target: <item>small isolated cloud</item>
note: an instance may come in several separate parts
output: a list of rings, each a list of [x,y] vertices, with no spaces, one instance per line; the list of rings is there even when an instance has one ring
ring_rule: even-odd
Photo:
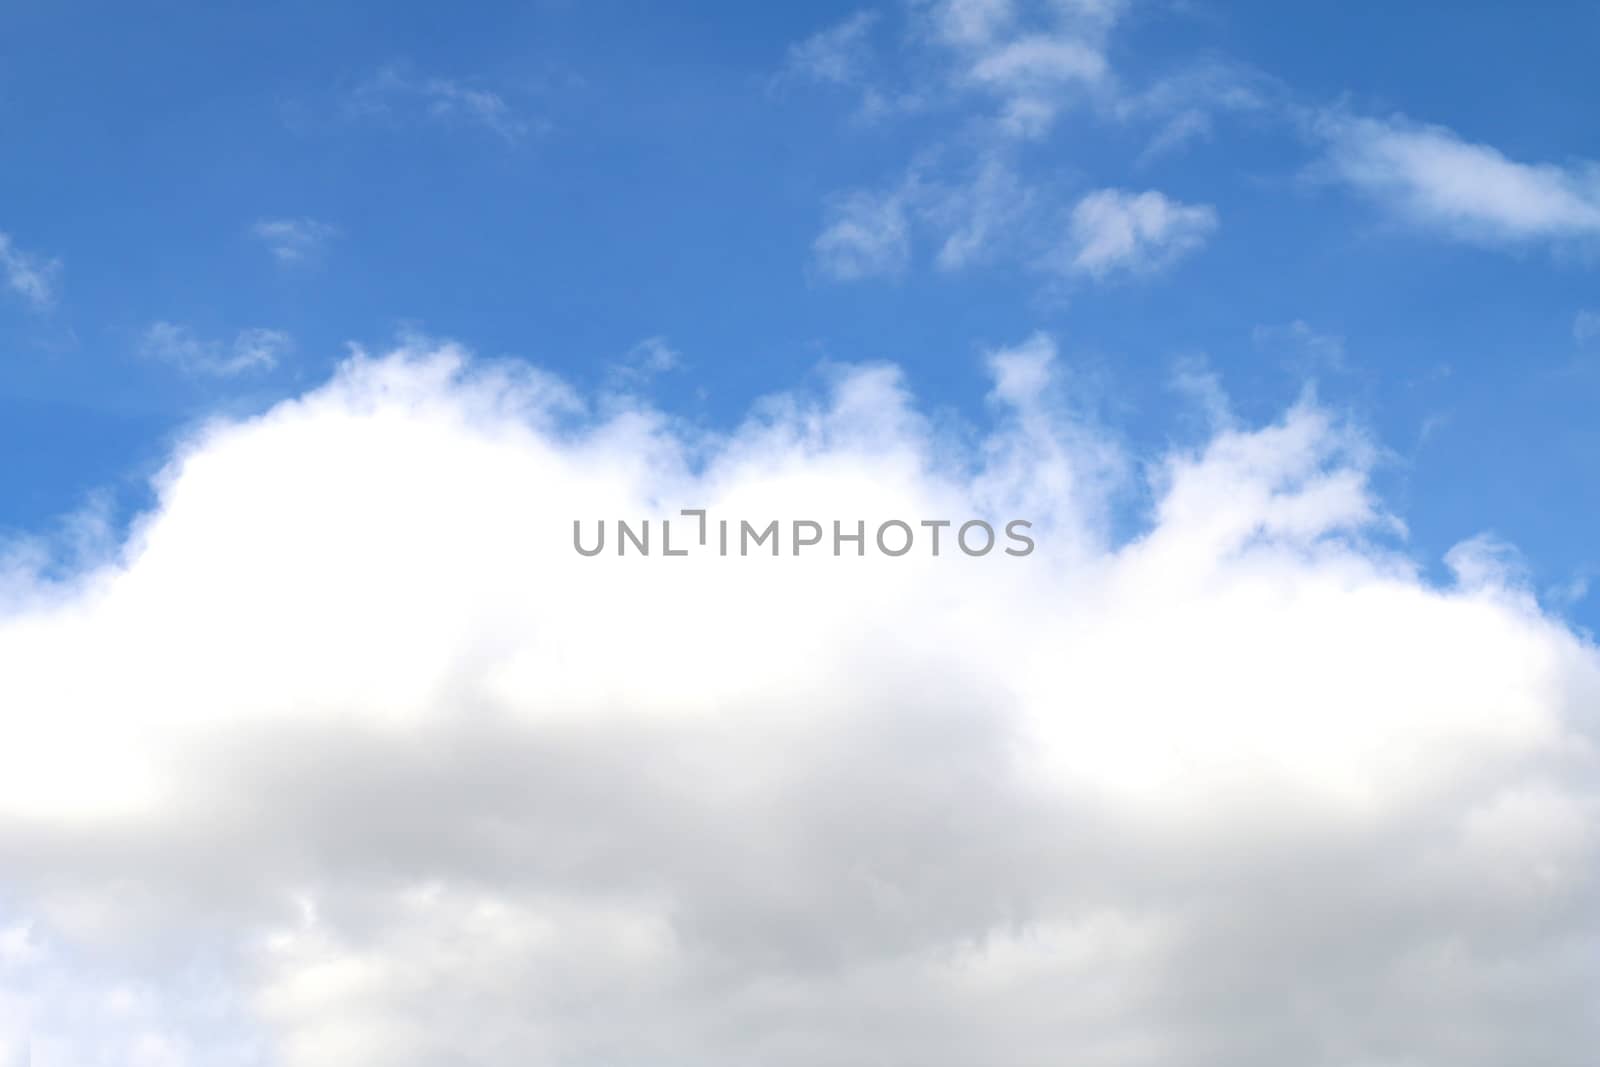
[[[1150,273],[1161,269],[1202,246],[1218,226],[1216,210],[1208,205],[1190,205],[1177,202],[1156,191],[1134,192],[1118,189],[1103,189],[1085,195],[1071,211],[1067,271],[1100,279],[1116,272]]]
[[[680,368],[682,360],[680,353],[670,345],[664,337],[658,335],[647,338],[637,343],[621,358],[607,368],[607,379],[609,387],[616,390],[627,391],[643,386],[656,376]]]
[[[327,383],[253,418],[210,421],[176,451],[128,540],[62,575],[13,566],[0,614],[0,1051],[52,1063],[307,1067],[662,1063],[778,1067],[908,1063],[926,1067],[1282,1067],[1286,1064],[1592,1067],[1600,1038],[1600,651],[1537,605],[1502,546],[1476,539],[1450,553],[1459,581],[1438,586],[1386,536],[1392,526],[1371,482],[1376,449],[1334,411],[1303,401],[1265,425],[1221,425],[1192,447],[1139,457],[1137,486],[1104,483],[1106,436],[1061,408],[1057,348],[1039,335],[985,360],[995,380],[984,428],[948,432],[892,366],[842,368],[820,392],[777,395],[714,439],[644,406],[572,416],[571,391],[522,365],[478,364],[450,345],[353,358]],[[686,506],[712,518],[866,522],[867,554],[739,555],[659,559],[662,530]],[[1025,558],[928,552],[889,559],[870,546],[879,521],[1031,518],[1037,551]],[[572,522],[652,518],[653,557],[575,556]],[[1107,534],[1107,496],[1145,489],[1151,510],[1133,537]]]
[[[626,359],[627,363],[647,373],[660,373],[678,367],[681,359],[680,354],[668,344],[663,337],[654,336],[643,340],[631,349]]]
[[[824,276],[841,281],[853,281],[877,277],[892,277],[903,273],[909,264],[911,253],[910,224],[907,213],[906,195],[902,191],[876,192],[859,190],[834,197],[827,209],[823,232],[813,242],[812,250],[816,267]]]
[[[518,111],[498,92],[451,78],[417,75],[404,65],[389,65],[357,86],[347,97],[346,109],[353,117],[384,117],[399,121],[422,118],[475,126],[493,133],[508,142],[519,142],[537,125]]]
[[[18,248],[7,233],[0,231],[0,280],[6,289],[37,311],[47,310],[54,305],[57,295],[57,281],[61,269],[60,260],[42,258]]]
[[[319,257],[327,243],[337,234],[337,228],[309,217],[258,220],[251,228],[252,236],[263,242],[278,262],[287,265],[300,265],[315,261]]]
[[[284,331],[254,327],[238,331],[231,343],[200,338],[187,326],[159,320],[148,327],[140,338],[139,351],[142,356],[167,363],[187,373],[205,376],[228,377],[249,372],[271,370],[293,347],[292,338]]]
[[[871,60],[870,34],[879,17],[875,11],[860,11],[790,47],[779,81],[797,80],[844,86],[860,83],[865,74]]]
[[[1455,239],[1492,245],[1600,236],[1600,167],[1590,161],[1566,164],[1516,162],[1491,146],[1467,141],[1447,127],[1417,123],[1399,115],[1385,120],[1329,113],[1319,119],[1314,128],[1327,144],[1326,168],[1334,178],[1366,194],[1399,217]]]
[[[1579,345],[1586,345],[1600,338],[1600,312],[1588,310],[1581,310],[1575,315],[1572,331],[1574,339]]]

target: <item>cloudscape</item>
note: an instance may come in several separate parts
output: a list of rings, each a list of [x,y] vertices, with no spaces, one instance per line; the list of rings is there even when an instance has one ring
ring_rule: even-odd
[[[0,102],[27,149],[0,179],[0,856],[0,1067],[225,1067],[1075,1065],[1090,1067],[1591,1067],[1600,1033],[1600,654],[1592,638],[1594,244],[1600,195],[1574,92],[1584,11],[1564,30],[1501,13],[1323,12],[1310,30],[1254,7],[1061,0],[910,0],[759,12],[693,3],[669,12],[537,3],[519,11],[190,11],[157,28],[119,12],[87,37],[44,9],[5,15]],[[1381,80],[1365,20],[1389,21],[1401,41],[1501,42],[1498,78],[1545,54],[1551,94],[1485,104],[1472,72]],[[95,58],[116,99],[61,85],[20,40]],[[120,45],[201,56],[189,67],[127,65]],[[89,226],[56,185],[100,196]]]

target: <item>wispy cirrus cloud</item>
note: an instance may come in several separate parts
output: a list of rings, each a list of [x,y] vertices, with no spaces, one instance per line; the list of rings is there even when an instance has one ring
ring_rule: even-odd
[[[1054,197],[1028,185],[1002,154],[986,155],[965,174],[950,174],[928,164],[914,165],[898,183],[880,190],[857,190],[833,198],[827,208],[824,229],[813,245],[813,261],[823,276],[842,282],[899,277],[919,258],[919,247],[930,249],[932,266],[951,274],[1002,258],[1043,275],[1065,275],[1101,280],[1116,274],[1150,277],[1202,247],[1219,228],[1218,214],[1210,205],[1183,203],[1155,190],[1100,189],[1082,195],[1066,212]]]
[[[1112,87],[1105,43],[1121,12],[1121,4],[949,0],[906,4],[897,28],[880,29],[883,18],[879,10],[861,10],[791,46],[778,79],[787,82],[806,81],[858,88],[862,96],[858,116],[872,118],[968,102],[992,107],[991,127],[1004,136],[1034,137],[1045,133],[1063,108],[1091,93],[1107,91]],[[880,37],[887,51],[875,50],[873,37]]]
[[[327,245],[339,232],[336,227],[312,218],[303,217],[260,219],[251,226],[251,235],[264,244],[278,262],[286,266],[298,266],[313,263],[320,257]]]
[[[1153,126],[1153,130],[1137,162],[1147,163],[1213,137],[1220,115],[1280,115],[1288,112],[1286,89],[1276,80],[1239,63],[1209,57],[1162,75],[1143,87],[1122,90],[1105,106],[1120,122]]]
[[[61,266],[60,261],[27,252],[17,246],[7,232],[0,232],[0,278],[4,283],[4,287],[34,310],[43,311],[53,306],[57,298],[57,289]]]
[[[1064,111],[1081,104],[1100,121],[1147,124],[1154,131],[1142,159],[1153,158],[1210,135],[1213,113],[1266,108],[1267,82],[1217,59],[1179,69],[1135,90],[1123,85],[1110,66],[1109,40],[1130,4],[1087,0],[924,0],[903,6],[897,34],[877,10],[856,13],[792,47],[781,77],[855,87],[861,94],[858,119],[914,110],[953,119],[947,135],[934,135],[895,179],[834,194],[825,206],[823,230],[811,247],[822,275],[844,281],[901,275],[916,259],[918,246],[929,247],[931,263],[945,273],[998,263],[1099,278],[1116,270],[1146,275],[1194,250],[1216,226],[1214,208],[1180,203],[1163,194],[1092,194],[1074,208],[1056,175],[1040,176],[1030,164],[1028,143],[1048,138]],[[1068,256],[1045,236],[1060,231],[1064,217],[1078,247]]]
[[[1128,5],[1090,0],[1040,3],[987,0],[936,0],[917,6],[924,21],[920,35],[940,43],[947,51],[951,83],[957,89],[989,96],[998,102],[998,127],[1016,136],[1033,137],[1047,132],[1064,106],[1110,87],[1111,68],[1107,53],[1108,37]]]
[[[1210,136],[1218,114],[1261,111],[1271,106],[1283,92],[1276,82],[1242,64],[1206,56],[1137,81],[1118,74],[1111,61],[1111,39],[1135,4],[1037,0],[915,0],[890,10],[864,9],[791,46],[777,80],[786,83],[809,82],[855,88],[861,95],[856,118],[872,120],[925,111],[976,112],[988,134],[1003,139],[1037,140],[1049,135],[1064,113],[1081,106],[1101,121],[1151,127],[1149,158]]]
[[[850,15],[837,24],[823,29],[791,46],[777,80],[779,84],[795,81],[805,81],[842,86],[860,84],[866,76],[873,56],[869,36],[881,19],[876,11],[864,10]]]
[[[1575,315],[1572,330],[1574,340],[1581,345],[1586,345],[1600,339],[1600,311],[1588,310],[1581,310]]]
[[[1334,371],[1346,369],[1344,337],[1316,329],[1304,320],[1296,319],[1284,324],[1259,324],[1251,330],[1252,341],[1259,349],[1284,359],[1293,370],[1305,377],[1314,377],[1319,371]]]
[[[983,159],[969,175],[941,174],[940,169],[923,162],[913,166],[896,184],[877,190],[856,190],[832,197],[825,211],[824,228],[812,247],[814,262],[823,275],[837,281],[856,281],[877,277],[895,277],[904,273],[916,258],[919,243],[935,248],[931,262],[942,272],[956,272],[998,256],[1002,251],[1015,252],[1019,226],[1037,204],[1033,191],[1021,183],[1013,167],[998,155]]]
[[[1405,117],[1371,118],[1330,111],[1316,118],[1312,127],[1325,144],[1324,170],[1330,177],[1363,193],[1401,219],[1451,238],[1485,244],[1518,244],[1600,237],[1600,165],[1587,160],[1564,164],[1516,161],[1490,145],[1468,141],[1447,127],[1416,122]]]
[[[934,264],[943,271],[956,271],[994,258],[1002,250],[1016,243],[1018,231],[1044,198],[1022,181],[1014,166],[998,154],[982,159],[968,179],[929,185],[923,213],[939,242]]]
[[[213,377],[230,377],[246,373],[270,370],[293,348],[292,338],[285,331],[263,328],[250,328],[239,331],[230,342],[200,338],[189,326],[159,320],[147,327],[139,339],[138,350],[141,356],[169,364],[185,373]]]
[[[893,277],[905,272],[911,260],[911,226],[907,191],[900,189],[879,192],[860,190],[834,196],[826,208],[824,228],[812,244],[813,262],[823,275],[836,281],[857,281],[870,278]]]
[[[344,102],[346,112],[353,117],[378,118],[400,121],[423,119],[477,127],[492,133],[508,143],[517,143],[540,127],[535,119],[522,113],[498,91],[461,79],[417,74],[408,64],[391,64],[383,67],[349,91]]]
[[[618,359],[611,362],[606,369],[605,380],[607,388],[615,392],[631,393],[646,387],[658,376],[681,368],[683,364],[681,353],[671,345],[665,337],[657,335],[641,339]]]

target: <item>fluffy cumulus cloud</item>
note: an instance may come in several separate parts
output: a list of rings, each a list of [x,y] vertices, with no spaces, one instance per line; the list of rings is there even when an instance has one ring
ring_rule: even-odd
[[[1462,580],[1442,587],[1422,579],[1367,480],[1378,449],[1333,412],[1302,402],[1269,426],[1222,428],[1211,439],[1138,464],[1073,409],[1048,338],[990,354],[992,429],[949,439],[890,366],[837,370],[821,393],[770,397],[733,433],[709,435],[631,401],[590,413],[569,387],[525,369],[474,363],[450,346],[353,359],[331,382],[254,418],[213,423],[186,442],[157,481],[157,502],[119,544],[69,573],[12,566],[0,628],[0,1053],[42,1064],[280,1064],[291,1067],[642,1063],[815,1065],[876,1063],[1210,1067],[1377,1064],[1587,1067],[1600,1040],[1600,815],[1595,743],[1600,657],[1470,545],[1454,555]],[[660,556],[660,520],[704,507],[710,518],[861,520],[1032,519],[1032,555],[829,553]],[[578,556],[572,522],[655,518],[655,554]],[[1145,471],[1151,513],[1138,537],[1112,539],[1107,502]]]
[[[1098,278],[1117,272],[1148,273],[1164,268],[1204,244],[1218,226],[1217,213],[1211,206],[1183,204],[1153,190],[1136,193],[1119,189],[1102,189],[1085,195],[1072,210],[1066,267],[1070,272]]]
[[[1467,141],[1448,128],[1414,122],[1405,118],[1376,119],[1335,113],[1321,116],[1315,126],[1327,144],[1327,167],[1335,177],[1383,202],[1406,219],[1460,239],[1488,243],[1516,243],[1538,240],[1593,238],[1600,233],[1600,171],[1593,162],[1564,165],[1515,161],[1491,146]]]

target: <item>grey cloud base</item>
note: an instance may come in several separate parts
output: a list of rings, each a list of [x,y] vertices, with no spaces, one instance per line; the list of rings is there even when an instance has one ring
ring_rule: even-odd
[[[734,435],[705,441],[639,406],[593,421],[559,382],[470,361],[451,347],[358,360],[308,396],[191,440],[161,479],[159,506],[112,555],[63,584],[12,568],[0,642],[0,1061],[32,1043],[37,1063],[341,1065],[538,1064],[1319,1065],[1588,1065],[1600,1040],[1600,876],[1594,736],[1600,669],[1594,646],[1548,617],[1469,543],[1457,552],[1458,585],[1433,589],[1377,535],[1392,526],[1366,485],[1372,447],[1328,412],[1304,405],[1258,431],[1229,430],[1155,465],[1156,510],[1144,535],[1123,545],[1106,538],[1105,503],[1128,458],[1054,401],[1053,346],[1040,337],[990,358],[998,423],[976,452],[953,458],[888,368],[852,371],[824,399],[776,398]],[[1030,514],[1040,547],[1028,559],[572,559],[574,516],[669,513],[685,502],[731,514]]]

